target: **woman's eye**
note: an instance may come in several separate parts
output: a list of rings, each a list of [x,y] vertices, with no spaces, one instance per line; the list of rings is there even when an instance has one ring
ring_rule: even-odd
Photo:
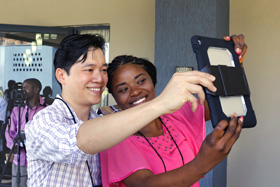
[[[123,93],[127,91],[128,89],[129,88],[125,88],[121,89],[117,92],[122,93]]]
[[[137,83],[140,84],[144,83],[146,79],[142,79]]]

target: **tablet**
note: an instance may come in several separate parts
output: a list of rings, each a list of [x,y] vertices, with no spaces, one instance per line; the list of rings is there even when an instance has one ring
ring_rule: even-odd
[[[193,36],[191,40],[193,50],[196,55],[198,67],[198,70],[212,74],[216,77],[214,84],[217,88],[217,91],[215,93],[208,91],[210,90],[205,89],[206,97],[209,107],[211,119],[213,127],[217,125],[219,121],[224,120],[222,119],[229,121],[231,116],[236,112],[239,117],[244,115],[244,121],[243,128],[250,128],[256,126],[256,119],[254,111],[251,104],[250,97],[250,92],[249,87],[244,70],[241,66],[239,60],[238,55],[235,53],[233,41],[224,41],[226,40],[199,36]]]

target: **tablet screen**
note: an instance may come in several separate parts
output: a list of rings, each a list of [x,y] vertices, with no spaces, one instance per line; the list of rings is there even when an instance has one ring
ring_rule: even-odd
[[[225,97],[219,96],[220,101],[221,105],[223,111],[226,116],[231,117],[235,112],[239,116],[245,116],[247,112],[247,109],[245,101],[243,96],[229,96]],[[234,67],[235,66],[233,58],[231,53],[228,49],[224,48],[213,47],[209,47],[207,51],[208,57],[211,65],[225,65]]]

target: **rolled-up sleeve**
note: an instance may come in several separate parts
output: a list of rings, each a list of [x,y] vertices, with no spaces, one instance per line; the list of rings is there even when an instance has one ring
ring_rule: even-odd
[[[10,123],[11,124],[7,125],[5,132],[6,144],[9,149],[11,149],[13,145],[13,141],[17,134],[17,126],[18,112],[18,108],[16,107],[14,107],[11,114],[10,119]]]

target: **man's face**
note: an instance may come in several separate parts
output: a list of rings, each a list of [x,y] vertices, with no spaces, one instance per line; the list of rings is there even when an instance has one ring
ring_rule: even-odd
[[[64,79],[62,83],[62,96],[64,100],[68,103],[73,106],[79,107],[90,107],[93,105],[100,103],[102,94],[105,88],[108,81],[107,72],[107,66],[104,55],[101,49],[95,49],[90,48],[87,55],[87,59],[82,63],[78,62],[73,65],[70,70],[69,75],[64,71]]]
[[[37,94],[35,89],[30,82],[26,81],[24,81],[22,85],[22,89],[25,93],[26,91],[27,96],[27,100],[30,100],[31,99]]]

